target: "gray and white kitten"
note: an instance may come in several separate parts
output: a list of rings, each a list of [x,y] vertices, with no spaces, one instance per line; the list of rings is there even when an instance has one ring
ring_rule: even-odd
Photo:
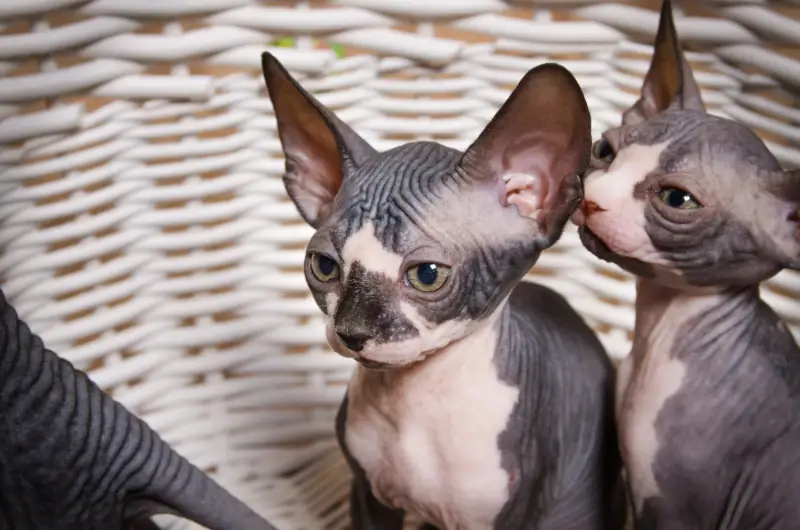
[[[319,307],[328,316],[327,337],[335,352],[359,361],[336,421],[341,448],[354,473],[350,512],[356,529],[400,530],[406,512],[418,514],[430,525],[444,529],[610,529],[612,503],[620,475],[613,417],[613,368],[596,336],[561,296],[542,286],[519,282],[544,250],[555,242],[581,198],[580,175],[587,166],[591,141],[589,112],[581,89],[567,69],[550,63],[530,70],[476,141],[463,153],[434,142],[413,142],[379,153],[301,87],[272,55],[263,54],[263,69],[286,160],[285,186],[301,215],[316,231],[308,245],[305,271],[308,285]]]
[[[632,353],[620,367],[617,384],[617,412],[622,453],[638,530],[746,530],[785,530],[800,528],[800,351],[789,330],[759,297],[759,284],[783,269],[800,267],[800,233],[798,226],[800,175],[783,169],[761,140],[744,125],[707,114],[676,33],[668,0],[663,5],[654,55],[638,101],[624,115],[621,126],[607,131],[594,147],[591,167],[584,181],[585,200],[575,218],[584,244],[591,252],[637,275],[636,317]]]

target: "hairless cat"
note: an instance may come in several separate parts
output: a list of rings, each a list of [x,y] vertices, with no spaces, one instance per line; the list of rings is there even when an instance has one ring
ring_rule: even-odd
[[[327,338],[334,351],[358,361],[337,418],[337,436],[352,471],[351,516],[356,530],[400,530],[407,512],[421,517],[431,527],[450,530],[509,529],[610,529],[614,491],[625,508],[613,418],[613,367],[597,337],[561,296],[544,287],[521,281],[542,250],[554,244],[581,198],[580,176],[587,165],[591,143],[589,110],[574,76],[561,66],[547,63],[528,72],[476,141],[463,153],[432,141],[411,142],[380,153],[304,90],[269,53],[263,55],[263,69],[286,161],[285,185],[300,214],[316,231],[308,244],[305,273],[313,298],[327,317]]]
[[[0,527],[4,530],[81,530],[158,529],[148,518],[158,513],[169,513],[188,518],[212,530],[275,530],[272,526],[221,487],[207,475],[180,456],[142,421],[108,396],[83,373],[45,347],[41,339],[22,321],[0,290]]]
[[[669,2],[663,4],[652,62],[637,102],[624,113],[621,127],[608,130],[594,146],[591,167],[584,180],[584,202],[574,218],[586,247],[599,257],[616,264],[637,276],[636,320],[631,355],[621,364],[617,382],[617,410],[619,437],[637,529],[682,530],[763,530],[796,529],[800,523],[800,351],[789,330],[759,297],[759,284],[785,268],[800,268],[800,237],[798,211],[800,204],[800,174],[783,169],[761,140],[743,124],[707,114],[676,34]]]

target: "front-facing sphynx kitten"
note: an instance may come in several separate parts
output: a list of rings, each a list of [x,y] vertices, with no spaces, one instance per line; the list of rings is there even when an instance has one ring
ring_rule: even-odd
[[[582,195],[579,175],[586,169],[591,141],[589,112],[578,84],[565,68],[551,64],[537,67],[527,74],[492,121],[465,154],[434,142],[412,142],[379,153],[296,83],[273,56],[264,53],[263,69],[286,159],[285,185],[300,214],[316,231],[308,246],[305,272],[311,292],[328,319],[327,338],[336,352],[359,361],[337,419],[337,436],[354,475],[350,511],[356,529],[393,530],[402,528],[405,513],[416,513],[431,526],[449,530],[516,529],[590,530],[607,528],[613,492],[620,476],[613,418],[613,369],[598,339],[561,296],[543,287],[520,281],[543,249],[555,243]]]
[[[617,413],[622,454],[638,530],[787,530],[800,528],[800,351],[788,329],[759,297],[759,284],[783,269],[800,267],[798,212],[800,205],[800,175],[783,169],[761,140],[743,125],[707,114],[691,71],[682,54],[668,1],[664,3],[651,66],[636,104],[624,114],[622,126],[607,131],[594,147],[591,168],[585,179],[584,202],[576,218],[584,244],[591,252],[637,275],[636,318],[632,352],[618,372]]]

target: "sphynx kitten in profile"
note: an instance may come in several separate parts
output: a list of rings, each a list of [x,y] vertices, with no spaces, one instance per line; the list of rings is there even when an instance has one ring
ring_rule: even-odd
[[[542,286],[520,282],[541,252],[555,242],[581,198],[580,176],[587,166],[591,142],[589,111],[578,83],[565,68],[550,63],[530,70],[477,140],[463,153],[434,142],[413,142],[379,153],[304,90],[271,54],[263,54],[263,69],[286,160],[285,185],[301,216],[317,231],[309,242],[304,274],[316,302],[328,317],[327,338],[335,352],[359,361],[337,418],[337,438],[354,475],[351,494],[351,514],[355,529],[393,530],[402,528],[405,512],[420,515],[429,527],[451,530],[508,529],[610,529],[613,492],[621,479],[613,419],[613,368],[596,336],[561,296]],[[624,506],[624,489],[619,485],[619,506]]]
[[[758,137],[741,124],[706,114],[699,90],[681,50],[669,2],[664,2],[652,62],[638,101],[623,115],[622,126],[607,131],[593,148],[591,167],[584,180],[584,202],[574,217],[586,248],[599,257],[614,263],[637,276],[636,316],[632,352],[619,369],[617,384],[617,413],[621,448],[637,530],[703,530],[712,529],[771,530],[800,528],[800,351],[789,330],[759,297],[759,284],[785,268],[800,268],[800,233],[798,226],[800,174],[784,170]]]

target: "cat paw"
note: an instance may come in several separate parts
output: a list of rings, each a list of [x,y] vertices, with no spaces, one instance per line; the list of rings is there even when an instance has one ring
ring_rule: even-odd
[[[515,205],[522,216],[537,220],[543,206],[544,198],[547,192],[545,180],[535,175],[525,174],[510,174],[503,177],[505,183],[506,199],[507,204],[511,204]]]

